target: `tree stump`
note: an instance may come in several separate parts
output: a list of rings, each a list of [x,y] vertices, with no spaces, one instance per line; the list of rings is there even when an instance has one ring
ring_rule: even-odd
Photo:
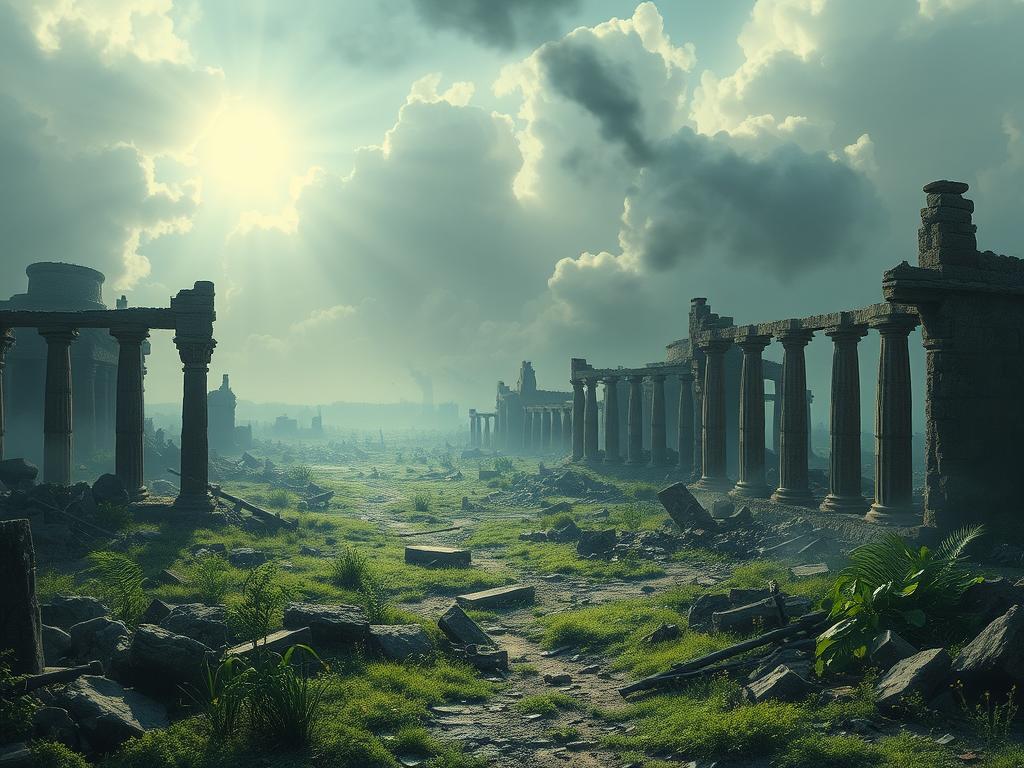
[[[35,589],[35,558],[29,520],[0,521],[0,650],[12,649],[11,669],[16,674],[40,674],[43,670],[44,664],[42,645],[40,612]]]

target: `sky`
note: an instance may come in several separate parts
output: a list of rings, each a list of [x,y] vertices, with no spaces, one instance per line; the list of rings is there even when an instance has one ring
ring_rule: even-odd
[[[1022,255],[1024,186],[1024,3],[1019,0],[659,0],[364,0],[205,2],[194,0],[0,0],[0,285],[5,296],[25,289],[24,266],[42,260],[83,263],[105,272],[107,304],[123,292],[134,306],[158,306],[199,279],[216,283],[218,317],[211,383],[226,371],[239,398],[300,403],[417,400],[427,379],[436,399],[487,408],[499,378],[514,384],[520,360],[533,360],[541,387],[567,389],[569,357],[585,357],[600,368],[664,360],[664,345],[685,335],[690,297],[705,296],[715,310],[749,324],[881,302],[880,273],[904,260],[914,262],[923,184],[944,177],[970,183],[980,248]],[[146,397],[156,403],[180,398],[179,364],[168,334],[154,333]],[[817,422],[827,419],[830,343],[820,337],[807,352]],[[866,404],[872,402],[877,339],[861,345]],[[924,355],[915,346],[915,377]]]

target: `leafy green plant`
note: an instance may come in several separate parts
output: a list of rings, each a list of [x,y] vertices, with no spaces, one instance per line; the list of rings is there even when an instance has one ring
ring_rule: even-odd
[[[865,658],[871,641],[881,630],[895,630],[911,642],[922,643],[934,639],[955,622],[961,597],[969,587],[982,581],[983,577],[974,575],[965,563],[964,550],[985,532],[982,526],[973,526],[952,533],[933,550],[925,546],[914,549],[894,533],[857,548],[850,555],[851,564],[839,574],[829,594],[832,601],[830,616],[831,626],[817,638],[817,671],[840,668]]]
[[[229,566],[222,558],[215,555],[207,555],[197,559],[189,572],[189,582],[198,597],[204,604],[212,605],[221,604],[233,585]]]
[[[297,653],[310,655],[318,667],[321,662],[313,649],[303,645],[294,645],[275,663],[257,663],[248,688],[250,699],[250,718],[253,731],[274,745],[297,748],[306,746],[312,742],[318,723],[326,688],[323,682],[310,678],[293,657]]]
[[[202,716],[210,730],[211,734],[219,739],[228,738],[235,735],[242,721],[252,673],[241,657],[231,656],[214,668],[204,659],[204,688],[201,692],[185,691],[195,704],[200,707]]]
[[[30,745],[33,768],[89,768],[90,765],[83,756],[63,744],[50,741],[34,740]]]
[[[347,546],[336,557],[332,563],[330,579],[335,585],[345,589],[358,590],[367,578],[370,570],[369,562],[361,551],[351,546]]]
[[[392,612],[392,605],[388,593],[380,582],[371,576],[365,576],[360,586],[359,592],[363,599],[363,604],[368,620],[372,624],[383,624],[388,622]]]
[[[284,605],[291,597],[291,591],[279,582],[276,565],[272,563],[265,563],[250,571],[242,585],[240,599],[229,607],[228,615],[229,623],[237,634],[257,648],[260,639],[264,638],[274,626],[278,625]]]
[[[147,607],[148,599],[143,588],[144,574],[139,564],[125,554],[106,551],[89,553],[92,566],[89,570],[97,591],[110,608],[113,618],[135,626]]]
[[[413,496],[413,506],[415,511],[420,512],[429,512],[431,505],[431,499],[428,493],[418,493]]]
[[[644,511],[641,505],[633,503],[625,506],[619,511],[618,516],[625,528],[632,531],[636,531],[640,529],[643,523],[644,516]]]
[[[32,729],[32,715],[38,704],[34,697],[24,696],[9,697],[5,695],[0,695],[0,744],[5,744],[16,740],[30,733]],[[12,650],[0,650],[0,691],[6,690],[21,681],[24,677],[13,675],[9,659],[14,655]]]
[[[1015,701],[1016,687],[1011,687],[1003,703],[993,697],[990,691],[985,691],[976,702],[969,702],[962,683],[958,682],[953,688],[967,720],[977,737],[983,741],[988,748],[1002,747],[1007,741],[1019,707]]]

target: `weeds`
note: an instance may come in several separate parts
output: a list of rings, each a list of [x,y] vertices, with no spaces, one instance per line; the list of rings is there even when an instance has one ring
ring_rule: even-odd
[[[287,508],[291,502],[291,495],[287,490],[278,488],[271,491],[267,496],[266,503],[269,507],[277,509]]]
[[[361,551],[351,546],[347,546],[334,560],[331,567],[330,579],[333,584],[344,589],[359,590],[369,576],[370,568],[368,561]]]
[[[202,716],[210,730],[211,734],[220,739],[234,737],[241,723],[252,670],[245,666],[242,658],[233,655],[213,669],[204,659],[204,690],[201,695],[186,691],[190,697],[202,710]]]
[[[215,555],[207,555],[199,558],[192,567],[189,576],[189,581],[200,601],[208,605],[216,605],[222,603],[233,585],[229,565],[221,558]]]
[[[431,499],[429,494],[425,493],[416,493],[412,499],[414,510],[418,512],[429,512],[431,505]]]
[[[302,644],[290,647],[277,663],[258,664],[254,669],[248,691],[250,699],[249,712],[253,732],[269,743],[294,748],[304,747],[312,743],[326,689],[322,682],[312,679],[292,663],[295,652],[311,655],[319,663],[319,658],[311,648]]]
[[[1018,706],[1015,701],[1016,686],[1011,687],[1004,702],[999,702],[989,691],[985,691],[974,704],[969,703],[962,683],[958,682],[953,688],[966,718],[977,737],[983,741],[988,748],[996,748],[1005,745],[1018,710]]]
[[[90,553],[89,558],[93,565],[89,571],[101,596],[110,608],[113,617],[131,626],[135,625],[147,607],[148,600],[142,585],[144,580],[143,572],[140,566],[128,556],[121,553],[102,551]]]
[[[30,733],[32,729],[32,715],[38,703],[33,697],[25,696],[18,696],[12,697],[0,696],[0,744],[7,744]],[[15,676],[10,665],[10,658],[14,655],[12,650],[0,650],[0,691],[10,688],[22,680],[22,676]]]
[[[242,585],[240,600],[230,607],[228,613],[229,622],[236,633],[256,648],[260,639],[264,638],[278,622],[285,603],[292,597],[291,590],[279,583],[276,565],[272,563],[265,563],[249,573]]]
[[[307,465],[296,465],[289,468],[286,475],[288,482],[293,485],[305,487],[314,481],[314,474],[312,468]]]
[[[364,576],[359,588],[359,592],[363,600],[363,604],[369,623],[374,624],[385,624],[392,613],[392,604],[386,591],[379,581],[372,577]]]

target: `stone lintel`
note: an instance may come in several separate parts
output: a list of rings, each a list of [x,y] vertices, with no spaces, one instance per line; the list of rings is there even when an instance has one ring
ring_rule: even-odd
[[[683,375],[691,370],[689,365],[652,365],[639,368],[591,369],[586,371],[584,376],[578,377],[582,379],[589,379],[604,380],[610,378],[622,379],[635,376],[643,378],[648,378],[659,375],[665,376],[674,375]]]
[[[35,328],[51,326],[62,326],[78,328],[109,328],[114,326],[129,325],[157,329],[175,330],[175,311],[165,308],[130,308],[119,310],[48,311],[32,310],[0,310],[0,328]]]

